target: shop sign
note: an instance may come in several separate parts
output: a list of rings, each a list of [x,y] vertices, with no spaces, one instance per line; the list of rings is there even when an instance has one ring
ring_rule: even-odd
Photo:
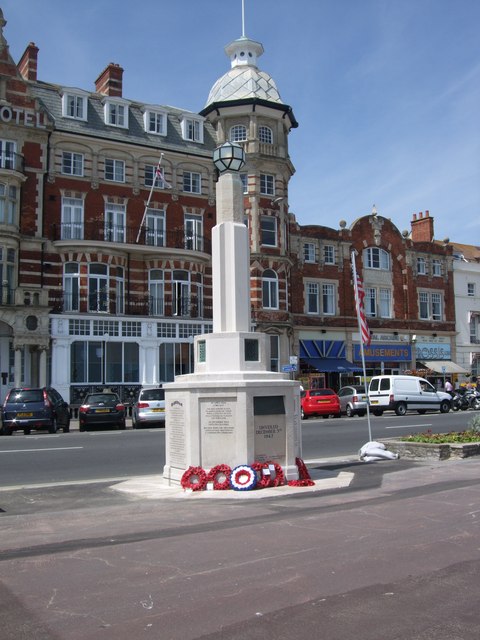
[[[5,123],[11,123],[28,127],[44,129],[46,128],[44,121],[44,114],[36,111],[7,106],[2,106],[0,109],[0,122]]]
[[[364,356],[366,361],[373,362],[388,361],[388,362],[411,361],[412,355],[411,345],[381,344],[368,345],[364,347]],[[354,361],[359,362],[361,359],[360,345],[356,344],[354,346]]]
[[[416,351],[416,360],[422,361],[437,360],[451,360],[451,347],[450,343],[427,342],[429,343],[420,342],[415,345]]]

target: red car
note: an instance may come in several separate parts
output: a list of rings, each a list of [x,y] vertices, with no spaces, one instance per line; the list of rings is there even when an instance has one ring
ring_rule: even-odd
[[[321,416],[325,418],[332,415],[336,418],[339,418],[341,414],[339,397],[332,389],[324,388],[303,391],[301,397],[301,415],[302,419],[306,419],[311,416]]]

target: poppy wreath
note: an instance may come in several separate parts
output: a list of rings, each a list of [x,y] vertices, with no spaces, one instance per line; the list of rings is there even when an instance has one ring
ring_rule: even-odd
[[[290,486],[302,487],[307,486],[314,486],[315,482],[312,480],[307,468],[303,460],[297,457],[295,460],[299,474],[299,480],[289,480],[287,484]]]
[[[181,485],[184,490],[189,489],[193,491],[198,491],[204,489],[206,485],[207,475],[203,468],[190,466],[183,474],[181,480]]]
[[[237,491],[245,491],[253,489],[257,484],[257,473],[251,466],[245,465],[239,465],[232,470],[230,477],[230,484],[233,489]]]
[[[267,461],[265,462],[255,462],[251,465],[257,474],[257,488],[266,488],[284,485],[285,481],[283,470],[279,464],[271,461]],[[275,472],[275,476],[273,479],[271,474],[263,474],[263,469],[269,468],[270,466],[274,466]]]
[[[211,468],[206,477],[206,484],[212,481],[214,490],[227,490],[231,488],[230,482],[230,478],[232,471],[229,465],[224,464],[220,464],[215,466]],[[223,480],[219,479],[223,477]]]

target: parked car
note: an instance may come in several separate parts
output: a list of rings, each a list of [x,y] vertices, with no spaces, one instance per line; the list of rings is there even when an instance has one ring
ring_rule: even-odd
[[[311,416],[320,415],[324,418],[332,415],[336,418],[340,418],[340,405],[338,396],[332,389],[322,388],[323,389],[306,390],[301,393],[301,415],[302,419],[306,419]]]
[[[165,393],[164,389],[160,387],[154,388],[144,388],[140,390],[138,397],[133,406],[132,411],[132,425],[133,429],[156,424],[160,426],[165,426]]]
[[[428,410],[435,410],[446,414],[452,407],[452,396],[448,393],[439,391],[425,379],[414,376],[404,375],[384,375],[382,376],[375,376],[371,379],[368,392],[371,409],[374,415],[380,416],[386,410],[394,410],[397,415],[402,416],[409,410],[416,410],[419,414],[423,414]]]
[[[56,433],[58,429],[62,429],[64,433],[69,432],[70,422],[70,412],[69,405],[55,389],[50,387],[34,388],[12,388],[8,393],[2,407],[2,433],[9,436],[16,430],[22,430],[26,436],[33,430],[46,430],[50,433]]]
[[[348,417],[352,417],[356,415],[361,416],[365,416],[367,409],[367,395],[365,387],[360,385],[359,386],[353,385],[355,386],[344,386],[338,391],[338,395],[340,403],[340,410],[342,414],[346,414]]]
[[[95,392],[87,395],[84,399],[82,404],[79,408],[79,431],[86,431],[89,427],[104,426],[115,426],[122,430],[126,428],[126,409],[124,405],[117,394],[112,392]]]

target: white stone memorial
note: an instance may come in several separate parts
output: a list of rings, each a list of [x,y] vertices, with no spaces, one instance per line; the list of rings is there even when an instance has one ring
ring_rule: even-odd
[[[213,324],[213,333],[195,337],[194,346],[195,373],[175,377],[175,382],[164,385],[166,393],[166,462],[163,475],[168,484],[179,484],[184,471],[190,466],[200,466],[206,471],[219,464],[227,464],[231,467],[270,460],[282,466],[286,479],[298,479],[295,457],[301,457],[300,389],[298,382],[288,379],[287,375],[269,371],[267,366],[270,361],[269,343],[267,334],[250,331],[250,286],[248,230],[244,223],[243,188],[238,172],[244,163],[244,150],[235,143],[226,143],[215,150],[214,161],[220,173],[216,188],[217,202],[217,223],[212,232]]]

